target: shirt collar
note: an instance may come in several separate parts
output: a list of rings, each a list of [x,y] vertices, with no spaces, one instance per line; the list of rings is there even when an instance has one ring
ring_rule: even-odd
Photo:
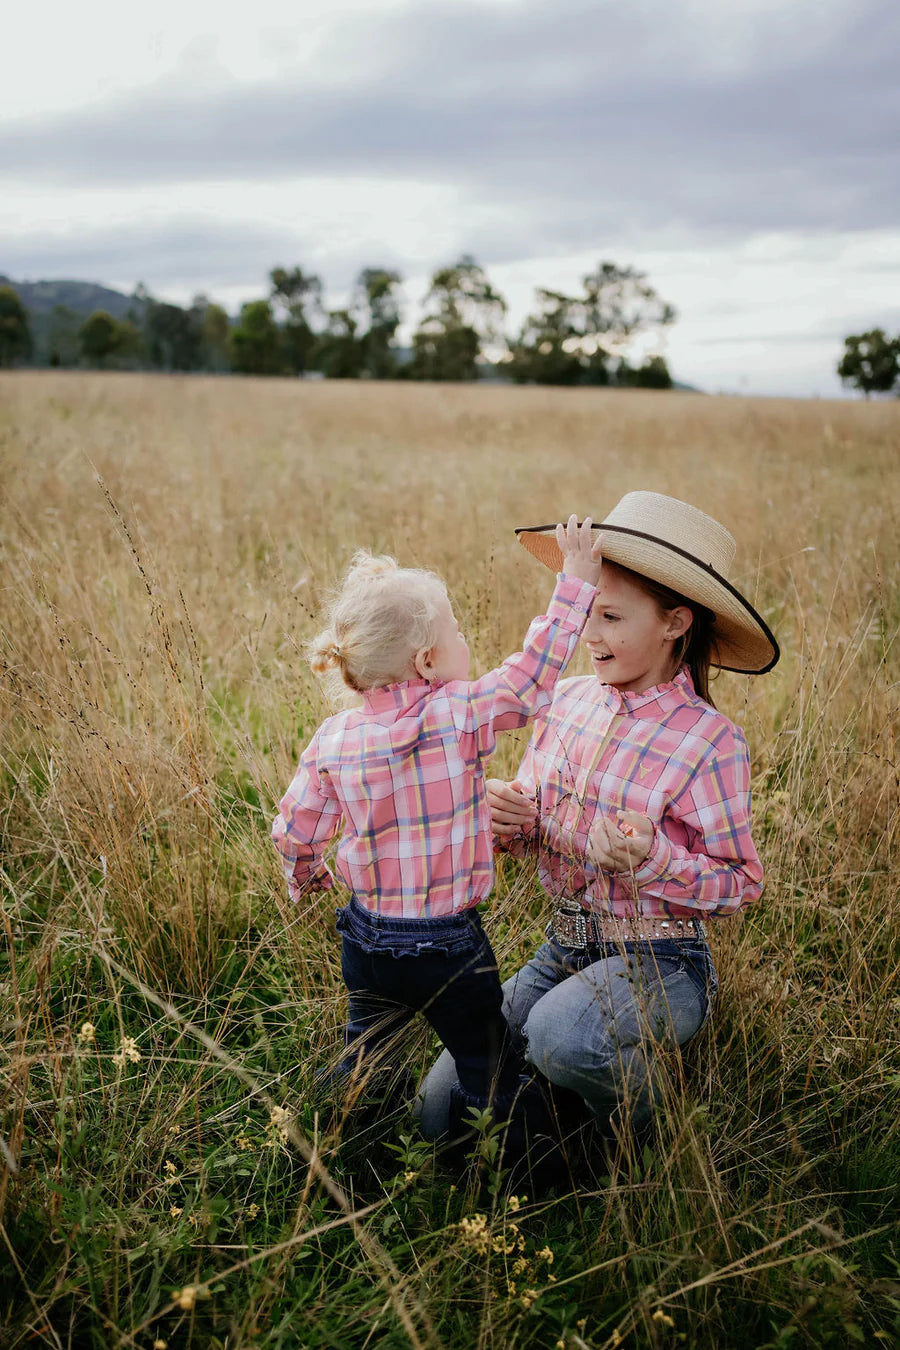
[[[655,715],[660,711],[669,711],[687,702],[693,702],[697,699],[688,667],[681,667],[672,681],[651,687],[641,692],[621,691],[614,686],[604,685],[598,681],[600,700],[614,712],[623,712],[636,716]]]
[[[443,682],[417,678],[371,689],[364,692],[362,696],[364,710],[368,712],[381,712],[392,709],[400,711],[417,703],[430,692],[439,687]]]

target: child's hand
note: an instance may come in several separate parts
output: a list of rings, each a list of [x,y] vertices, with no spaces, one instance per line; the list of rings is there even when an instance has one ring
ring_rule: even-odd
[[[579,526],[576,515],[572,514],[566,524],[556,524],[556,539],[563,556],[563,571],[568,576],[575,577],[592,585],[596,586],[599,580],[602,561],[599,535],[594,535],[591,526],[591,517],[586,517],[583,523]]]
[[[650,818],[633,811],[623,810],[617,812],[615,821],[605,817],[596,820],[590,830],[587,852],[590,859],[601,869],[613,872],[626,872],[637,869],[649,855],[653,844],[654,828]]]
[[[491,816],[492,833],[500,837],[510,837],[521,832],[528,833],[537,822],[537,809],[533,800],[525,794],[521,784],[517,781],[507,782],[497,779],[488,779],[486,784]]]

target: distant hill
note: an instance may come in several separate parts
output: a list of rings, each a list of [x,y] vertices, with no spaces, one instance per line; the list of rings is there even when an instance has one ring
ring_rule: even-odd
[[[124,319],[130,309],[139,308],[139,302],[117,290],[94,283],[75,280],[45,280],[33,282],[18,282],[0,274],[0,285],[9,285],[17,292],[23,304],[33,316],[38,317],[51,314],[56,306],[65,306],[79,316],[87,317],[96,310],[104,310],[117,319]]]

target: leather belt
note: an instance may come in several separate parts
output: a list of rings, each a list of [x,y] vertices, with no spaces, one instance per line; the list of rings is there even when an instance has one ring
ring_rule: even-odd
[[[575,909],[556,908],[547,926],[546,935],[566,947],[583,949],[591,945],[620,944],[628,942],[705,940],[707,935],[703,921],[644,916],[631,918],[599,914],[579,907]]]

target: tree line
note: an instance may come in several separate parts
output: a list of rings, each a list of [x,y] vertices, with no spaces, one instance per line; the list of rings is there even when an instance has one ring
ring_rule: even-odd
[[[246,302],[234,321],[220,305],[200,294],[185,308],[155,299],[142,285],[135,290],[128,313],[121,319],[99,309],[85,317],[60,304],[53,308],[43,341],[42,364],[59,367],[225,372],[259,375],[320,375],[325,377],[465,381],[491,373],[517,382],[562,385],[631,385],[666,388],[673,383],[664,357],[655,355],[634,366],[626,355],[635,336],[660,334],[676,317],[674,309],[662,300],[640,270],[603,261],[584,278],[578,295],[537,287],[531,312],[514,337],[506,333],[507,303],[472,256],[434,271],[409,348],[398,346],[403,280],[398,272],[381,266],[361,269],[345,307],[328,308],[321,279],[298,266],[271,270],[268,296]],[[35,361],[35,345],[28,313],[13,286],[0,285],[0,367]]]

